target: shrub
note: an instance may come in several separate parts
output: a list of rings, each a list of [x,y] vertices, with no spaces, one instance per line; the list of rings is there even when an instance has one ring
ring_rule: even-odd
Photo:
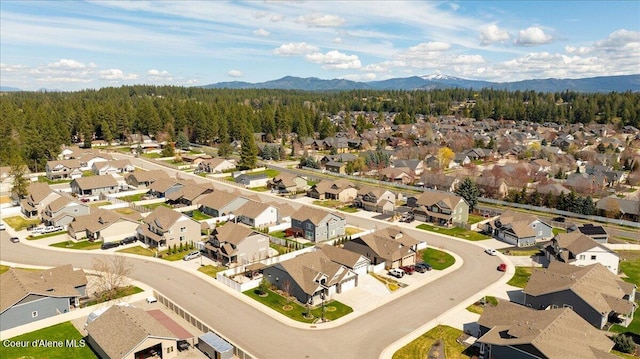
[[[635,344],[631,336],[628,336],[624,334],[619,334],[613,337],[613,339],[615,345],[614,349],[626,353],[633,353],[635,350]]]

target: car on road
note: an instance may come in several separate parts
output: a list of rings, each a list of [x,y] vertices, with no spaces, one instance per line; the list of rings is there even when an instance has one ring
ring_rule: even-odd
[[[505,272],[507,269],[507,265],[505,263],[501,263],[497,268],[498,271]]]
[[[121,244],[118,242],[115,241],[111,242],[103,242],[101,246],[101,249],[106,250],[106,249],[115,248],[119,246]]]
[[[157,298],[156,298],[152,296],[146,298],[146,302],[149,304],[158,302],[157,301]]]
[[[183,260],[186,261],[188,261],[197,258],[201,256],[201,252],[199,251],[194,251],[184,256]]]
[[[124,245],[136,242],[138,237],[132,236],[124,238],[120,241],[120,245]]]
[[[411,275],[415,272],[415,267],[413,265],[409,265],[407,266],[401,266],[400,269],[404,271],[406,274]]]
[[[487,248],[485,249],[485,253],[486,253],[493,256],[497,255],[497,251],[495,249],[491,248]]]
[[[420,273],[423,273],[427,271],[431,271],[432,269],[431,265],[428,264],[428,263],[420,262],[422,263],[417,263],[414,268],[416,269],[414,270]]]
[[[12,243],[16,243],[20,242],[20,239],[17,237],[11,237],[10,240]]]
[[[0,230],[5,230],[6,228],[4,223],[0,223]]]
[[[389,270],[388,274],[397,278],[402,278],[405,274],[405,273],[402,269],[398,268],[394,268],[390,270]]]

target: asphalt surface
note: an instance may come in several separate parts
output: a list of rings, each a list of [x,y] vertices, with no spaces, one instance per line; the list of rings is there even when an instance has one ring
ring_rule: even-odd
[[[465,263],[459,269],[445,276],[341,325],[323,329],[321,325],[305,328],[293,327],[240,300],[223,290],[185,271],[154,259],[130,258],[129,262],[135,266],[131,277],[154,288],[257,358],[355,358],[378,358],[385,348],[471,297],[475,297],[489,286],[502,278],[503,273],[496,271],[500,258],[486,255],[482,248],[473,243],[444,237],[409,228],[407,233],[427,242],[431,247],[446,249],[459,255]],[[78,251],[70,252],[54,251],[18,243],[10,243],[5,232],[0,237],[0,260],[28,265],[55,266],[70,263],[79,268],[91,268],[93,257],[107,254]],[[379,229],[390,224],[346,214],[349,225]],[[145,161],[144,168],[149,169],[157,166]]]

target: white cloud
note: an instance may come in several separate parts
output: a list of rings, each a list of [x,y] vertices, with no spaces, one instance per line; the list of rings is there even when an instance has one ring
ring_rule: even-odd
[[[479,37],[481,46],[486,46],[496,42],[502,42],[506,41],[510,39],[509,33],[505,30],[500,28],[495,24],[491,24],[481,29]]]
[[[546,34],[540,27],[533,26],[535,27],[530,27],[524,30],[520,30],[518,34],[518,38],[514,41],[517,45],[526,46],[532,46],[550,43],[553,39],[551,35]]]
[[[341,37],[337,37],[333,39],[332,42],[336,44],[341,44],[343,43],[343,39]]]
[[[118,69],[108,69],[104,70],[98,71],[99,78],[105,80],[115,81],[130,80],[134,80],[138,78],[138,75],[131,73],[126,75],[122,70]]]
[[[259,36],[266,37],[270,35],[270,32],[262,28],[259,29],[254,31],[253,30],[253,34],[257,36]]]
[[[270,17],[270,21],[275,23],[283,21],[286,18],[282,15],[273,15]]]
[[[598,41],[594,44],[595,48],[606,51],[615,51],[613,52],[630,50],[633,51],[638,51],[640,48],[640,32],[636,31],[631,31],[624,29],[620,29],[610,34],[606,39]]]
[[[353,81],[360,81],[362,82],[373,81],[377,80],[377,75],[374,73],[366,73],[362,74],[352,74],[339,77],[341,79],[343,79]]]
[[[274,50],[274,54],[281,56],[294,56],[303,55],[311,53],[318,52],[319,48],[315,46],[308,44],[304,42],[297,43],[292,43],[284,44]]]
[[[253,13],[253,17],[257,19],[260,19],[265,17],[269,14],[265,11],[257,11]]]
[[[169,77],[171,76],[169,72],[165,70],[162,71],[154,69],[152,69],[147,72],[147,73],[149,76],[158,77]]]
[[[95,64],[90,64],[90,66],[88,66],[83,63],[70,59],[61,59],[58,61],[53,63],[49,63],[48,66],[49,68],[66,69],[83,69],[89,67],[95,67]]]
[[[244,77],[244,75],[241,71],[237,70],[230,70],[227,74],[227,76],[231,77],[236,78]]]
[[[574,53],[581,54],[586,54],[594,50],[592,49],[594,48],[587,47],[581,46],[583,47],[565,46],[565,52],[569,53],[570,54]]]
[[[20,72],[28,68],[28,66],[19,64],[13,65],[2,63],[0,63],[0,70],[3,72]]]
[[[296,19],[296,23],[306,24],[309,27],[338,27],[342,26],[346,24],[346,20],[338,16],[334,15],[312,14],[313,15],[301,16]]]
[[[323,69],[357,69],[361,67],[361,63],[357,55],[348,55],[340,52],[336,50],[332,50],[324,54],[319,52],[314,53],[306,55],[305,58],[306,60],[314,63],[321,64]]]

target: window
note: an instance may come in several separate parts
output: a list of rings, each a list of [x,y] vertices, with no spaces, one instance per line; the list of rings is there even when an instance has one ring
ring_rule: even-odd
[[[38,317],[38,311],[32,311],[31,316],[32,314],[32,318],[34,318]]]
[[[174,351],[173,348],[173,346],[169,346],[171,347],[168,347],[166,351],[168,352],[166,353],[170,353]]]
[[[180,242],[181,241],[185,240],[185,236],[180,236],[179,240],[180,238]]]
[[[568,308],[573,309],[573,306],[568,304],[563,304],[563,308]]]
[[[596,260],[596,255],[591,255],[591,260]]]
[[[586,256],[582,254],[583,255],[579,255],[579,259],[581,260],[585,260],[586,258]]]
[[[181,227],[180,230],[181,233],[184,233],[186,231],[186,227]]]

